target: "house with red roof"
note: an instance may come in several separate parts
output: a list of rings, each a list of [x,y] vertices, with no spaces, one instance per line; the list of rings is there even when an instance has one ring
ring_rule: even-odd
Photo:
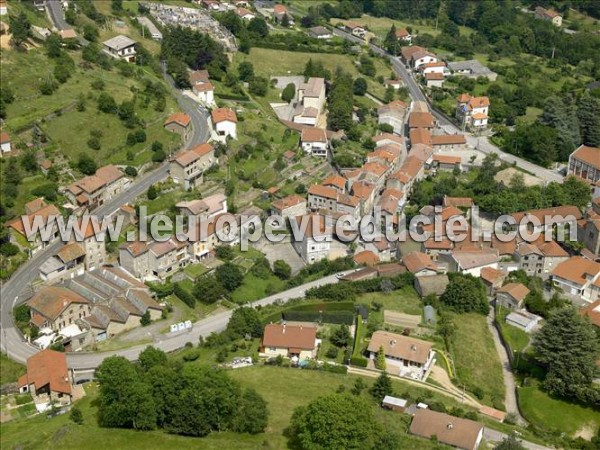
[[[260,352],[261,356],[268,357],[274,357],[281,356],[298,360],[303,360],[314,359],[317,355],[319,341],[316,336],[317,331],[316,327],[300,325],[296,326],[283,324],[269,324],[265,326]]]
[[[214,147],[207,143],[203,143],[189,150],[181,152],[171,159],[169,164],[170,176],[175,183],[183,185],[185,190],[195,187],[203,182],[203,175],[205,171],[217,162],[214,152]]]
[[[488,121],[490,102],[489,98],[485,96],[477,97],[473,97],[466,93],[457,96],[456,117],[465,127],[483,128],[488,125]]]
[[[574,151],[573,151],[569,157],[568,174],[573,175],[588,182],[593,185],[596,183],[600,182],[600,148],[591,146],[581,145]]]
[[[191,131],[191,121],[190,117],[186,114],[182,112],[177,112],[172,114],[165,120],[164,124],[164,128],[169,131],[181,135],[183,140],[186,141]]]
[[[28,358],[27,363],[27,373],[18,379],[18,388],[20,393],[30,393],[34,399],[37,408],[40,412],[50,408],[52,404],[57,404],[61,406],[68,405],[72,402],[72,380],[67,365],[66,354],[61,352],[46,349]]]
[[[0,157],[6,153],[10,152],[12,148],[11,145],[11,141],[9,133],[5,132],[0,132]]]
[[[234,110],[229,108],[217,108],[212,110],[211,115],[213,126],[218,136],[229,137],[237,140],[237,116]]]

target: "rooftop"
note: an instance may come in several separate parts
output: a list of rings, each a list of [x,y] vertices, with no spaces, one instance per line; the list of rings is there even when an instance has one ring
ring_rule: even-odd
[[[114,50],[118,51],[136,44],[136,42],[128,37],[123,35],[118,35],[104,42],[103,44],[108,47]]]
[[[432,349],[432,343],[418,339],[384,331],[376,331],[372,336],[368,346],[368,351],[373,352],[378,352],[381,346],[383,347],[385,355],[410,361],[422,364],[426,363],[429,357],[429,354]]]
[[[445,444],[462,449],[471,450],[475,448],[483,426],[477,422],[467,419],[458,418],[444,413],[433,411],[429,409],[417,409],[414,416],[409,429],[410,433],[416,435],[427,438],[431,438],[435,435],[439,442]]]
[[[296,348],[304,350],[313,350],[316,346],[316,328],[308,326],[298,326],[275,324],[269,324],[265,326],[262,344],[265,347],[288,348]]]

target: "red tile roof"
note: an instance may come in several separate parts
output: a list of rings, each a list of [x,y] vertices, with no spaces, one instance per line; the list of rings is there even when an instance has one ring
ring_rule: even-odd
[[[596,147],[581,145],[570,156],[584,162],[589,165],[596,168],[596,169],[600,170],[600,148]]]
[[[190,123],[191,119],[188,115],[182,112],[177,112],[173,114],[172,114],[168,117],[164,123],[164,125],[167,125],[171,123],[176,123],[184,127],[187,127]]]
[[[265,326],[263,339],[262,343],[264,347],[288,348],[295,348],[305,350],[314,350],[316,346],[316,333],[317,329],[315,327],[283,325],[277,324],[269,324]]]
[[[435,119],[431,113],[427,112],[412,112],[409,116],[409,128],[433,128],[435,123]]]
[[[27,374],[19,379],[19,387],[32,384],[35,386],[36,391],[48,385],[51,390],[49,391],[70,394],[72,392],[65,353],[52,350],[46,349],[28,358],[27,363]]]
[[[211,114],[213,123],[219,123],[225,121],[237,122],[237,117],[235,111],[229,108],[217,108],[212,110]]]
[[[327,136],[325,130],[320,128],[312,127],[306,127],[308,128],[303,128],[301,134],[301,138],[302,142],[323,142],[323,143],[327,142]]]
[[[89,304],[89,301],[77,293],[66,288],[55,286],[44,286],[41,290],[36,293],[27,303],[31,308],[42,315],[46,318],[52,321],[58,318],[61,313],[73,303],[80,304]]]
[[[369,266],[374,266],[380,262],[380,258],[371,251],[365,250],[354,255],[353,260],[359,265],[363,264]]]

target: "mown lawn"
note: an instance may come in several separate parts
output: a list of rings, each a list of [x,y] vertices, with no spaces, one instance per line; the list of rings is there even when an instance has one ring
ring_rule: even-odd
[[[25,366],[22,365],[15,362],[9,358],[4,353],[0,353],[0,385],[8,383],[16,382],[20,376],[26,372]]]
[[[249,55],[238,53],[235,58],[238,64],[246,59],[254,65],[255,73],[268,78],[272,76],[297,75],[303,75],[304,68],[309,59],[323,64],[333,75],[338,67],[349,73],[355,78],[361,76],[368,80],[369,91],[382,98],[386,89],[376,81],[363,75],[358,72],[355,61],[358,61],[358,56],[352,55],[311,53],[284,51],[259,48],[252,48]],[[377,71],[377,75],[382,75],[387,79],[390,75],[391,69],[387,66],[379,58],[373,58],[374,63]]]
[[[408,314],[418,315],[422,314],[422,304],[415,290],[410,285],[389,293],[378,292],[363,294],[358,298],[356,303],[362,304],[373,305],[373,303],[380,303],[382,306],[381,310],[393,310]]]
[[[530,335],[518,328],[506,323],[505,318],[509,312],[507,309],[501,308],[498,317],[503,336],[506,341],[513,352],[522,352],[529,343],[530,339]]]
[[[464,383],[468,391],[480,390],[483,394],[482,402],[489,405],[498,407],[503,404],[504,394],[504,386],[501,365],[484,315],[473,313],[467,314],[452,314],[453,321],[456,325],[456,334],[452,354],[459,384]]]
[[[540,389],[539,382],[532,380],[527,387],[518,388],[519,403],[526,419],[533,424],[541,428],[565,433],[572,435],[584,428],[590,428],[595,432],[600,425],[600,411],[594,410],[590,407],[584,407],[580,405],[553,398]]]

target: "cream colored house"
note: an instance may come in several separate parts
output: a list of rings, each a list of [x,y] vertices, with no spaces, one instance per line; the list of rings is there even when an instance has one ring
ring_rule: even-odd
[[[169,165],[170,175],[173,181],[178,184],[182,184],[186,190],[194,187],[203,182],[203,175],[206,170],[212,166],[216,161],[214,154],[214,149],[212,145],[205,143],[197,146],[190,150],[181,153],[171,160]]]
[[[284,357],[293,358],[300,360],[307,360],[316,358],[319,342],[316,337],[316,327],[306,326],[294,326],[283,324],[270,324],[265,327],[260,353],[263,357],[276,357],[280,355]]]

